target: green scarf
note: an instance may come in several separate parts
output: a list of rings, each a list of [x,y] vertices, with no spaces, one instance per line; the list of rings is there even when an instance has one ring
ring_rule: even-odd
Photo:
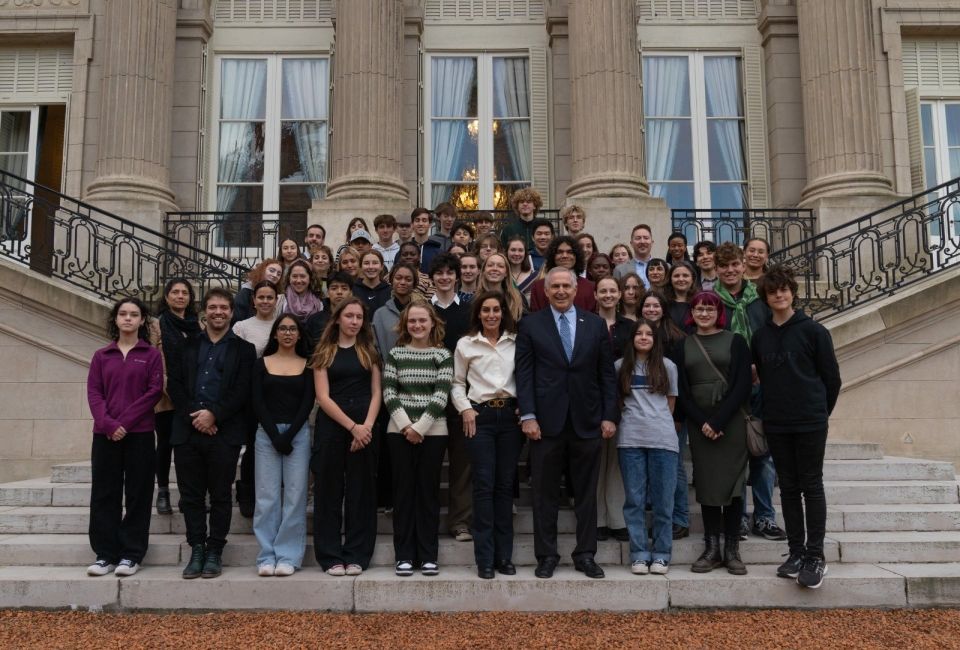
[[[747,311],[747,306],[759,299],[756,287],[750,280],[743,280],[743,288],[740,300],[735,300],[726,288],[719,282],[715,285],[713,290],[721,299],[724,304],[731,309],[732,317],[729,326],[732,332],[742,335],[749,345],[753,334]]]

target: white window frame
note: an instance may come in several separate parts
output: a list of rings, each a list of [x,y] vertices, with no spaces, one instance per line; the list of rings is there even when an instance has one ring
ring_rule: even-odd
[[[38,148],[39,116],[40,104],[0,104],[0,114],[7,112],[30,112],[30,122],[28,140],[26,181],[35,182]],[[29,207],[28,211],[24,218],[25,222],[23,238],[19,240],[11,239],[4,242],[4,246],[18,246],[20,242],[30,243],[31,239],[33,201],[26,199],[33,191],[33,187],[28,187],[25,199]],[[23,152],[16,152],[0,151],[0,154],[9,154],[22,155]]]
[[[477,153],[477,166],[478,178],[477,189],[478,203],[477,210],[493,210],[494,187],[493,168],[494,159],[493,148],[493,59],[498,58],[526,58],[528,68],[528,82],[531,63],[530,50],[503,51],[453,51],[439,50],[428,52],[424,58],[423,85],[424,98],[423,103],[423,147],[424,155],[423,172],[424,202],[432,202],[433,187],[432,170],[432,134],[433,130],[432,99],[432,64],[434,58],[474,58],[477,62],[477,118],[478,122]],[[531,156],[533,157],[533,138],[534,110],[532,98],[533,87],[528,87],[527,92],[531,99],[530,115],[525,118],[530,126],[531,140]],[[535,180],[531,178],[526,186],[533,186]],[[447,185],[450,181],[438,181]],[[533,170],[533,160],[531,160],[531,173]]]
[[[707,123],[711,120],[730,120],[735,118],[728,116],[710,118],[706,113],[706,94],[704,72],[704,59],[713,57],[736,58],[739,67],[740,75],[741,115],[737,116],[743,125],[743,133],[746,134],[746,108],[744,63],[742,50],[726,50],[695,51],[683,50],[643,50],[640,69],[643,69],[643,59],[650,57],[687,57],[688,66],[690,97],[690,116],[654,116],[650,119],[689,119],[691,123],[691,135],[693,167],[694,206],[686,206],[686,209],[723,209],[731,206],[712,206],[710,190],[711,183],[738,185],[744,185],[746,201],[743,209],[750,209],[749,159],[745,138],[742,142],[742,156],[745,163],[745,177],[739,181],[713,181],[710,177]],[[648,177],[647,182],[659,184],[686,183],[690,181],[655,180]],[[648,116],[643,115],[644,123]]]
[[[931,105],[932,128],[934,140],[934,153],[937,169],[933,170],[934,186],[943,184],[955,177],[950,171],[950,146],[947,141],[946,106],[960,106],[960,97],[940,97],[936,98],[920,98],[921,111],[920,120],[920,143],[924,160],[927,146],[923,139],[923,133],[922,106]],[[960,216],[955,206],[949,210],[953,213],[945,227],[955,234],[960,226]],[[937,246],[941,244],[941,239],[937,230],[930,230],[928,233],[932,244]],[[960,145],[952,148],[960,149]]]
[[[219,186],[219,146],[220,124],[224,121],[253,121],[249,120],[222,120],[221,115],[222,66],[223,60],[263,60],[267,61],[266,92],[266,103],[264,117],[264,158],[263,181],[259,183],[236,183],[241,186],[263,186],[263,212],[279,212],[280,176],[280,149],[282,125],[282,64],[284,59],[328,59],[328,77],[326,85],[328,92],[328,115],[326,119],[328,144],[327,151],[329,156],[330,123],[332,106],[329,95],[331,65],[327,54],[305,54],[293,53],[273,54],[252,52],[224,54],[217,55],[215,59],[213,124],[211,141],[209,173],[212,180],[212,191],[208,193],[207,204],[210,211],[217,210],[217,197]],[[326,186],[329,182],[328,178],[322,185]],[[326,165],[329,171],[329,157]]]

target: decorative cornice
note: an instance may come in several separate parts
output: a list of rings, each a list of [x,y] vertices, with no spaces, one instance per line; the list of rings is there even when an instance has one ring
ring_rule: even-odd
[[[29,12],[59,12],[68,13],[71,15],[81,14],[89,12],[89,0],[0,0],[0,12],[4,11]]]

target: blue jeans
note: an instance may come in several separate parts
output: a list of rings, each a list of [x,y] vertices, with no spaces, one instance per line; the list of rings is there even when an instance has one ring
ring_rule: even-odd
[[[674,496],[679,454],[668,450],[648,448],[619,448],[619,459],[625,494],[624,515],[630,539],[630,562],[660,560],[670,563],[672,548],[672,516],[674,508]],[[645,506],[648,500],[652,504],[653,516],[653,543],[651,552],[647,537]]]
[[[772,501],[774,485],[776,480],[776,472],[772,457],[769,453],[761,457],[749,456],[749,483],[751,487],[753,499],[753,515],[754,521],[763,520],[774,524],[776,516]],[[746,506],[746,484],[741,494],[743,505],[742,518],[747,519]]]
[[[304,555],[306,539],[306,509],[311,440],[309,425],[305,424],[292,440],[293,451],[287,456],[277,452],[263,428],[258,428],[255,443],[255,492],[256,498],[253,524],[254,534],[261,548],[257,558],[257,565],[285,563],[300,569]],[[277,424],[278,432],[285,433],[289,424]]]
[[[474,539],[475,558],[478,567],[493,567],[497,563],[512,561],[514,531],[513,526],[513,489],[520,453],[524,440],[513,408],[499,408],[479,407],[476,422],[476,436],[465,439],[465,447],[470,459],[472,478],[473,518],[472,534]]]
[[[678,433],[679,447],[680,451],[677,461],[677,481],[674,495],[673,518],[673,524],[689,529],[688,483],[687,474],[684,461],[684,451],[688,445],[688,435],[686,422],[682,422]]]

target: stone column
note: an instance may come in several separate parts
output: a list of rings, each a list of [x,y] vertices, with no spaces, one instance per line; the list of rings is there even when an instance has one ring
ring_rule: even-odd
[[[664,244],[669,230],[669,212],[662,200],[650,198],[646,179],[642,133],[643,123],[639,52],[637,40],[635,0],[570,0],[568,6],[571,120],[572,180],[567,189],[567,203],[582,205],[587,213],[587,229],[596,236],[602,249],[628,238],[632,225],[644,221],[655,227],[654,239]]]
[[[157,215],[176,208],[169,182],[172,100],[176,32],[177,0],[112,0],[105,3],[105,19],[97,56],[102,70],[97,168],[97,177],[87,188],[86,199],[157,229],[161,224]]]
[[[861,209],[892,201],[892,182],[883,172],[879,127],[872,0],[798,0],[797,6],[804,119],[804,136],[807,166],[807,183],[802,193],[801,205],[813,205],[831,212],[834,207],[847,206],[841,212],[855,216]],[[843,215],[837,214],[823,221],[820,227],[836,225]]]
[[[402,0],[339,0],[336,5],[333,69],[334,86],[331,122],[331,170],[326,199],[315,202],[309,217],[309,222],[321,222],[331,234],[343,231],[349,218],[355,216],[370,217],[382,212],[396,212],[409,206],[408,190],[402,175],[402,72],[404,29],[404,8]]]

